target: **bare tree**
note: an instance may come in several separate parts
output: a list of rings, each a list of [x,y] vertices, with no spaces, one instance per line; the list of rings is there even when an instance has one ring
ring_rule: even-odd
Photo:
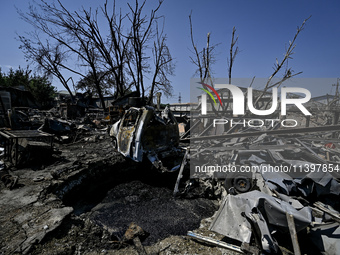
[[[68,53],[59,49],[63,46],[59,44],[51,46],[48,39],[44,45],[40,40],[37,34],[32,35],[36,38],[35,42],[32,41],[22,36],[19,36],[19,40],[20,40],[22,44],[20,47],[22,50],[26,59],[36,62],[38,66],[45,74],[50,75],[54,75],[61,83],[69,93],[72,100],[74,96],[71,91],[70,86],[69,88],[68,82],[70,78],[66,79],[62,73],[62,69],[70,70],[63,63]],[[77,74],[82,75],[81,72]]]
[[[124,36],[123,25],[122,27],[123,21],[127,17],[122,15],[121,11],[116,14],[116,5],[114,0],[113,5],[112,14],[108,11],[108,3],[107,1],[101,9],[109,27],[109,39],[105,40],[102,35],[96,18],[92,20],[90,13],[84,10],[83,11],[86,15],[86,19],[82,21],[90,28],[85,35],[92,40],[102,58],[102,61],[109,73],[113,74],[116,93],[117,96],[123,96],[126,91],[130,89],[129,80],[126,74],[126,66],[128,59],[130,38]]]
[[[78,58],[81,67],[89,68],[88,72],[94,82],[95,87],[105,109],[101,86],[103,79],[107,76],[113,77],[116,96],[121,96],[134,85],[136,90],[141,93],[144,99],[146,87],[143,79],[150,74],[154,82],[151,86],[152,92],[155,88],[169,91],[170,83],[166,76],[172,74],[167,68],[172,60],[169,50],[165,43],[165,35],[163,40],[157,37],[153,45],[153,40],[158,33],[157,22],[159,18],[156,14],[164,0],[159,0],[155,9],[151,11],[150,16],[142,15],[146,0],[141,4],[136,0],[134,8],[129,4],[130,13],[124,14],[116,12],[116,2],[113,0],[113,9],[109,12],[108,1],[99,9],[95,9],[95,11],[82,9],[80,11],[70,12],[63,6],[60,0],[57,1],[58,5],[48,3],[42,0],[36,6],[30,5],[28,13],[19,12],[21,16],[37,30],[42,31],[49,39],[45,42],[55,41],[62,49],[61,53]],[[84,78],[85,76],[78,71],[77,66],[65,62],[58,68],[64,68]],[[99,14],[102,14],[107,22],[108,34],[103,33],[97,19]],[[146,52],[152,45],[156,47],[153,52],[154,62]],[[123,26],[126,20],[130,22],[130,27],[124,31]],[[155,66],[155,72],[152,76],[151,63],[161,66]],[[28,46],[23,44],[22,49]],[[23,41],[27,39],[22,36]],[[160,82],[163,78],[164,83]]]
[[[267,108],[269,104],[269,102],[260,106],[258,105],[262,97],[266,94],[268,90],[274,87],[280,87],[283,82],[297,75],[302,74],[300,72],[293,74],[293,70],[288,66],[288,60],[292,59],[293,51],[296,47],[295,42],[299,34],[304,28],[305,24],[310,17],[305,19],[300,27],[297,28],[297,31],[292,41],[290,41],[283,58],[280,62],[276,59],[276,62],[274,66],[274,71],[268,79],[264,89],[256,99],[254,105],[258,108],[264,107]],[[190,33],[194,57],[190,57],[191,61],[197,68],[196,73],[198,73],[202,84],[203,83],[210,81],[212,85],[211,66],[214,61],[214,56],[213,52],[216,46],[210,46],[210,33],[207,34],[207,47],[200,51],[198,50],[194,40],[192,24],[191,14],[189,15],[190,29]],[[229,51],[229,57],[227,61],[229,81],[229,85],[231,83],[232,69],[235,59],[239,52],[239,49],[237,45],[238,39],[237,35],[235,39],[236,28],[233,27],[231,43]],[[273,79],[286,65],[283,76],[278,82],[272,83]],[[228,108],[231,94],[229,90],[227,104],[223,107],[226,111]],[[211,105],[214,112],[217,113],[212,103]],[[250,87],[254,81],[255,77],[253,77]]]
[[[236,46],[238,41],[238,36],[235,38],[236,29],[234,25],[232,32],[232,35],[230,47],[229,52],[229,58],[227,58],[228,75],[229,79],[229,84],[231,84],[232,70],[233,65],[235,61],[235,59],[239,52],[239,48],[240,47]],[[229,90],[227,93],[227,102],[225,106],[223,107],[225,111],[228,109],[230,102],[231,97],[231,93]],[[235,46],[235,50],[234,48]]]
[[[173,75],[174,71],[174,66],[172,57],[170,53],[169,49],[166,44],[166,37],[162,32],[159,34],[157,29],[156,41],[154,41],[153,49],[152,50],[154,58],[154,69],[152,81],[148,99],[148,104],[152,103],[153,96],[156,92],[163,91],[167,97],[172,95],[172,88],[170,80],[168,78],[169,75]]]
[[[279,62],[277,58],[275,63],[274,66],[274,70],[270,77],[268,79],[266,83],[265,87],[261,93],[256,99],[254,105],[258,106],[258,104],[261,99],[266,93],[268,90],[274,87],[280,87],[284,81],[285,81],[293,77],[302,73],[303,72],[300,72],[293,74],[293,70],[289,67],[288,66],[288,60],[293,58],[292,57],[293,53],[294,55],[294,50],[296,46],[295,42],[299,34],[304,28],[305,24],[307,21],[311,16],[306,19],[305,19],[300,27],[297,27],[297,30],[292,41],[289,41],[289,45],[285,52],[283,59]],[[286,66],[286,68],[284,71],[283,77],[277,82],[276,81],[273,85],[272,82],[273,78],[281,71],[284,66]],[[268,105],[267,103],[266,108]]]
[[[196,73],[198,73],[202,87],[205,88],[207,83],[210,83],[213,87],[212,66],[215,62],[215,50],[218,45],[210,45],[210,39],[211,33],[207,33],[206,47],[199,51],[195,43],[193,34],[192,17],[190,13],[189,17],[190,29],[190,33],[191,41],[193,49],[193,57],[190,56],[191,61],[196,67]],[[221,115],[222,111],[217,111],[212,101],[213,101],[209,96],[208,99],[212,107],[212,111],[217,115]]]
[[[64,7],[60,1],[58,1],[59,6],[57,7],[54,3],[50,5],[44,1],[37,5],[41,9],[41,14],[34,6],[30,5],[29,12],[25,14],[21,13],[21,16],[29,23],[33,25],[36,29],[45,33],[51,40],[55,40],[59,48],[61,46],[65,47],[64,52],[68,52],[76,55],[80,62],[89,67],[96,86],[97,91],[105,112],[106,110],[104,99],[101,90],[100,83],[102,76],[98,75],[101,71],[98,64],[98,55],[92,41],[87,38],[84,32],[86,29],[83,25],[83,21],[81,16],[78,12],[71,13]],[[72,72],[85,77],[73,67],[67,66],[64,63],[63,67]],[[39,39],[40,47],[46,48]],[[60,71],[58,74],[58,78],[62,76]],[[48,39],[45,44],[49,44]],[[36,62],[40,65],[41,65],[41,62]]]
[[[151,10],[150,15],[143,15],[143,9],[145,5],[146,1],[143,1],[141,5],[139,5],[139,1],[136,0],[134,7],[128,4],[131,14],[127,16],[131,24],[131,30],[129,34],[130,41],[132,49],[131,53],[129,56],[128,66],[131,74],[137,91],[141,93],[142,99],[145,96],[144,73],[148,71],[150,67],[148,63],[148,58],[149,58],[146,54],[146,50],[149,46],[149,42],[154,38],[154,31],[157,21],[160,17],[156,16],[158,11],[164,1],[165,0],[159,0],[157,5],[155,9]]]
[[[201,50],[203,51],[199,51],[196,44],[195,44],[193,32],[192,19],[192,14],[189,15],[190,29],[190,34],[192,46],[194,50],[193,53],[193,57],[190,56],[191,62],[197,67],[196,72],[199,76],[201,83],[205,83],[210,82],[212,85],[212,74],[211,76],[212,71],[211,67],[214,62],[215,62],[215,58],[214,51],[216,47],[216,45],[210,45],[210,33],[207,33],[207,42],[206,47]]]
[[[239,52],[239,49],[237,45],[235,49],[234,50],[235,44],[236,46],[238,39],[238,35],[235,39],[235,34],[236,30],[235,26],[233,27],[231,43],[229,53],[229,59],[227,59],[228,70],[229,84],[231,84],[232,68],[236,57]]]

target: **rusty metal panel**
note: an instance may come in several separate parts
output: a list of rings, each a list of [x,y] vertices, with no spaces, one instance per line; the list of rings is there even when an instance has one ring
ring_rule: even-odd
[[[111,126],[110,135],[116,143],[118,151],[125,156],[130,158],[137,162],[141,162],[145,156],[151,161],[156,168],[163,170],[168,169],[163,167],[162,159],[177,155],[181,150],[178,149],[179,143],[179,135],[178,124],[170,109],[167,107],[161,112],[156,111],[153,107],[147,106],[140,108],[133,108],[133,107],[126,111],[122,119]]]
[[[125,114],[122,119],[118,133],[117,138],[118,146],[118,150],[125,156],[131,156],[131,145],[133,141],[137,123],[138,123],[140,112],[137,108],[130,108]]]

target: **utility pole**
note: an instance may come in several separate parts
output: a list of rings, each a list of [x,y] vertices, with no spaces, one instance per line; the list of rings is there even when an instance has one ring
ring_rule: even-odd
[[[336,125],[338,123],[339,117],[338,104],[339,106],[339,78],[337,78],[337,84],[332,84],[332,86],[336,86],[335,96],[334,101],[335,99],[335,105],[330,107],[334,107],[333,121],[333,125]],[[333,132],[333,138],[335,134]]]
[[[337,84],[332,84],[332,86],[336,86],[336,89],[335,94],[336,100],[339,96],[339,80],[340,78],[337,78]]]

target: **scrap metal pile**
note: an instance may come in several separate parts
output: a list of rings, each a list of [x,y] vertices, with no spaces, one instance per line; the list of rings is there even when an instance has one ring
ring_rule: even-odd
[[[138,108],[132,107],[126,111],[122,118],[113,124],[109,132],[114,148],[116,149],[126,157],[130,158],[137,162],[142,162],[145,156],[153,165],[153,166],[161,171],[175,171],[180,167],[176,164],[170,168],[165,166],[163,159],[167,159],[171,157],[172,161],[176,161],[183,151],[178,147],[179,143],[179,134],[177,121],[167,106],[162,112],[158,113],[156,111],[153,107],[147,106],[146,107]]]
[[[292,118],[301,124],[295,127],[283,126],[282,121],[274,122],[269,119],[242,120],[235,118],[213,120],[206,116],[193,115],[189,118],[183,118],[187,127],[177,119],[168,107],[161,111],[149,106],[135,107],[121,108],[116,112],[121,118],[110,126],[104,115],[99,118],[91,118],[90,114],[83,114],[79,117],[66,120],[55,111],[16,111],[16,118],[11,118],[20,127],[29,127],[33,130],[4,130],[0,132],[4,147],[3,156],[7,164],[14,166],[27,165],[34,157],[39,160],[43,157],[48,160],[50,155],[55,152],[54,142],[73,145],[80,141],[95,142],[110,137],[112,141],[112,153],[116,151],[136,162],[150,161],[152,166],[163,173],[179,171],[174,190],[174,198],[187,197],[194,193],[197,187],[206,189],[197,196],[218,199],[220,206],[212,218],[208,230],[213,234],[202,235],[201,228],[187,232],[189,236],[201,241],[241,253],[258,254],[262,253],[273,254],[340,254],[339,234],[340,212],[340,127],[330,114],[317,113],[311,118],[294,114]],[[0,178],[9,189],[13,189],[18,183],[18,178],[1,169]],[[78,165],[71,162],[69,167],[62,165],[54,170],[51,174],[55,180],[66,171],[77,169]],[[163,202],[161,209],[179,201],[160,194]],[[78,115],[78,108],[71,107],[68,112]],[[83,157],[86,152],[78,152],[76,157]],[[102,216],[100,209],[95,215]],[[232,119],[236,125],[230,125]],[[103,217],[111,214],[105,212]],[[122,205],[127,208],[125,201]],[[152,198],[150,204],[155,203]]]
[[[209,229],[228,238],[227,243],[222,240],[215,240],[189,231],[188,235],[205,242],[245,253],[259,254],[263,252],[270,254],[276,253],[293,254],[339,254],[340,250],[339,234],[340,212],[339,196],[340,192],[340,152],[339,125],[330,125],[324,126],[320,115],[318,120],[313,118],[313,127],[304,127],[284,128],[273,125],[261,125],[261,127],[246,127],[241,124],[221,130],[218,125],[214,125],[207,119],[193,118],[190,131],[182,135],[182,141],[190,141],[189,154],[184,161],[190,162],[190,180],[186,182],[186,188],[181,193],[178,182],[173,193],[177,195],[184,195],[191,183],[197,178],[216,180],[224,183],[224,187],[227,191],[221,200],[219,209],[215,214]],[[178,181],[184,173],[180,172]]]

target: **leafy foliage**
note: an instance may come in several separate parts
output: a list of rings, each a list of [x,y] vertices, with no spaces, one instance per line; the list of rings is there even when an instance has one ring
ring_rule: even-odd
[[[89,74],[78,81],[75,87],[77,90],[86,91],[90,91],[92,92],[94,96],[98,96],[97,89],[96,91],[95,79],[92,74],[91,71]],[[101,72],[97,75],[101,76],[100,82],[100,86],[103,94],[105,96],[114,94],[112,92],[112,90],[114,82],[110,77],[103,72]]]
[[[51,83],[46,76],[40,76],[35,74],[31,75],[32,71],[27,68],[25,70],[19,67],[17,70],[10,69],[8,73],[3,73],[0,68],[0,86],[5,87],[11,88],[18,87],[18,88],[22,87],[30,92],[33,96],[36,101],[43,109],[47,109],[51,107],[53,102],[54,97],[56,92],[56,88],[50,84]]]

